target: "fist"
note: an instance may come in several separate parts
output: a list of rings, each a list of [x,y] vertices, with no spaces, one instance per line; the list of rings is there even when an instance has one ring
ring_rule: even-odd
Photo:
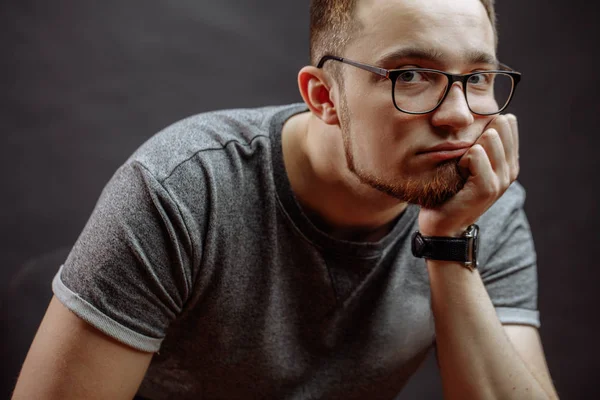
[[[464,187],[454,196],[439,207],[434,209],[421,209],[419,217],[419,228],[423,235],[432,236],[460,236],[468,226],[476,222],[479,218],[506,190],[519,174],[519,143],[517,117],[511,114],[498,116],[490,122],[475,143],[460,159],[458,166],[466,180]]]

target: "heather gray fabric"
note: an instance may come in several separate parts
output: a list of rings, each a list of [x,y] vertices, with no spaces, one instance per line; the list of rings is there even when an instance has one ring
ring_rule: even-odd
[[[434,323],[430,307],[429,284],[425,261],[411,256],[409,238],[417,226],[418,207],[410,205],[387,236],[375,244],[335,240],[317,229],[301,210],[294,197],[283,166],[280,133],[284,120],[306,108],[300,105],[214,112],[187,118],[157,134],[132,155],[107,184],[85,228],[53,282],[54,293],[68,308],[103,332],[137,349],[156,352],[139,393],[148,399],[226,399],[239,398],[306,399],[310,398],[391,399],[398,393],[434,344]],[[479,221],[481,229],[480,272],[502,322],[538,326],[536,260],[532,239],[523,209],[524,191],[516,182]]]

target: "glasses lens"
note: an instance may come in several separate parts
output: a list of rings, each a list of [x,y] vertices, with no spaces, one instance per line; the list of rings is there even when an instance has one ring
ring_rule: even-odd
[[[513,80],[510,75],[501,73],[483,73],[474,75],[469,78],[467,85],[467,101],[471,110],[476,113],[481,114],[491,114],[496,113],[503,109],[507,104],[511,97],[513,89]]]
[[[445,91],[448,83],[448,78],[444,75],[436,72],[407,70],[400,73],[395,82],[394,91],[394,99],[397,107],[405,111],[417,113],[430,111],[437,106]]]

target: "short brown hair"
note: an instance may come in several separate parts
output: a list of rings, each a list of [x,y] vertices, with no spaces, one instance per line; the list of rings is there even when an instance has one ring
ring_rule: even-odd
[[[316,65],[322,56],[326,54],[340,55],[354,35],[360,28],[354,18],[354,14],[356,6],[357,0],[311,0],[310,5],[310,57],[312,65]],[[496,17],[494,3],[495,0],[480,0],[485,8],[492,25],[495,37],[497,43]]]

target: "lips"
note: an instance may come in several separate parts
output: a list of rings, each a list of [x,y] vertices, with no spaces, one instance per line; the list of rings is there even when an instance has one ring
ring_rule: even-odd
[[[445,142],[424,150],[418,153],[423,153],[443,151],[450,151],[466,149],[470,148],[473,144],[469,142]]]
[[[448,142],[440,144],[417,153],[417,155],[428,158],[433,161],[437,161],[439,162],[461,157],[468,151],[472,144],[467,142],[460,142],[452,143]]]

